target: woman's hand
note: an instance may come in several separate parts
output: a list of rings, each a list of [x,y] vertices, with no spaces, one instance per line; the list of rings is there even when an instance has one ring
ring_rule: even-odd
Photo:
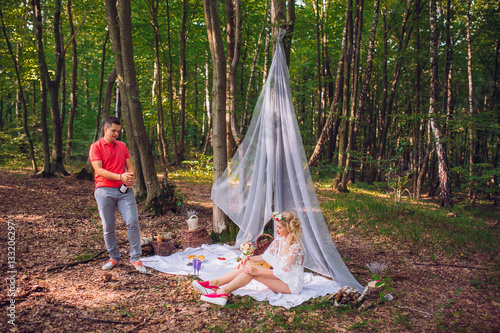
[[[235,268],[240,269],[244,268],[246,263],[250,261],[250,258],[247,256],[246,256],[241,260],[240,260],[237,267]]]
[[[255,265],[248,264],[244,266],[243,271],[244,272],[250,275],[254,276],[259,274],[259,270],[257,266]]]

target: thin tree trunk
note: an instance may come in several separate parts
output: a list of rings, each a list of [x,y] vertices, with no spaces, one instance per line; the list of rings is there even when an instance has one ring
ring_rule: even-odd
[[[323,87],[322,80],[322,75],[323,71],[322,66],[323,63],[321,45],[322,47],[321,32],[322,28],[321,27],[323,23],[321,18],[320,20],[320,8],[318,0],[313,1],[313,6],[315,14],[316,24],[315,23],[316,45],[316,57],[317,63],[316,67],[317,83],[317,98],[318,102],[317,111],[317,138],[318,140],[321,133],[322,119],[322,102],[321,104]]]
[[[72,44],[73,57],[72,58],[72,79],[70,101],[71,99],[71,108],[68,121],[67,134],[66,150],[66,154],[65,158],[67,162],[71,158],[71,153],[73,137],[73,126],[76,112],[77,102],[77,74],[78,64],[77,49],[76,38],[74,38]],[[71,0],[68,0],[67,5],[68,18],[70,27],[71,35],[75,35],[75,32],[71,10]]]
[[[471,0],[468,0],[467,7],[466,24],[467,46],[467,57],[468,79],[468,96],[469,116],[471,120],[474,114],[473,97],[472,65],[471,35],[470,34],[470,12]],[[473,176],[474,158],[475,153],[474,144],[474,131],[472,122],[468,129],[469,149],[469,183],[468,196],[471,201],[475,195],[474,195],[472,176]]]
[[[440,206],[452,206],[451,184],[448,166],[448,161],[446,153],[446,149],[441,130],[438,123],[434,120],[438,113],[438,67],[438,34],[436,26],[436,4],[435,0],[430,0],[429,10],[430,14],[430,25],[431,29],[430,46],[430,71],[431,75],[430,86],[430,102],[429,111],[431,128],[436,141],[436,150],[438,159],[440,191],[439,198],[439,202]]]
[[[164,166],[167,164],[168,158],[167,144],[164,132],[164,118],[162,100],[163,102],[162,93],[162,69],[160,57],[160,36],[158,20],[158,9],[159,5],[158,0],[152,0],[148,3],[154,37],[155,59],[155,71],[154,76],[155,78],[153,94],[153,98],[156,103],[157,119],[157,127],[158,149],[160,159],[160,163]]]
[[[241,28],[242,24],[241,15],[241,0],[234,0],[234,11],[230,11],[234,19],[231,20],[227,19],[228,23],[228,29],[230,25],[232,33],[228,33],[228,76],[229,89],[227,89],[227,103],[226,107],[228,111],[231,136],[238,147],[243,140],[240,129],[237,122],[235,101],[237,92],[237,70],[239,65],[241,50]],[[230,152],[235,152],[230,150],[228,141],[228,157]],[[232,2],[233,0],[226,0],[226,2]],[[228,14],[229,12],[228,6],[226,10]],[[231,39],[232,43],[229,43],[229,39]],[[232,59],[230,59],[230,53]]]
[[[398,82],[403,58],[402,51],[406,49],[409,40],[411,35],[411,30],[408,26],[409,17],[412,6],[412,0],[408,0],[406,6],[402,24],[398,46],[398,54],[395,66],[394,68],[390,94],[383,117],[383,123],[377,157],[380,165],[385,151],[388,131],[390,127],[390,121]],[[380,179],[380,175],[376,178]]]
[[[345,167],[348,132],[348,124],[347,119],[349,115],[349,110],[351,94],[351,77],[353,54],[353,24],[352,15],[353,11],[352,0],[348,0],[347,11],[348,12],[347,19],[347,49],[343,71],[343,88],[342,86],[343,93],[342,108],[340,126],[339,142],[338,147],[338,164],[339,170],[334,180],[333,179],[332,189],[342,192],[346,192],[347,188],[342,188],[342,173],[348,172],[343,168]]]
[[[252,84],[255,76],[256,70],[256,65],[258,58],[260,50],[262,38],[264,34],[267,30],[267,24],[269,17],[269,11],[266,6],[266,12],[264,25],[260,33],[257,43],[255,54],[253,59],[248,83],[244,100],[244,115],[242,118],[241,124],[242,126],[246,125],[246,121],[249,110],[250,99],[252,88]]]
[[[310,166],[317,166],[319,160],[325,145],[326,140],[330,138],[332,141],[336,140],[337,133],[331,135],[335,120],[337,118],[337,123],[335,127],[338,129],[338,120],[340,119],[337,108],[342,97],[341,83],[343,82],[343,71],[347,48],[347,29],[349,17],[349,10],[347,10],[346,15],[342,38],[341,53],[338,64],[335,88],[335,93],[329,110],[329,114],[315,147],[314,151],[309,160],[308,165]]]
[[[226,93],[226,139],[227,155],[233,157],[236,147],[231,128],[231,112],[234,112],[233,96],[231,91],[232,85],[231,81],[232,77],[232,65],[235,51],[235,37],[236,31],[235,14],[233,0],[225,0],[226,18],[226,44],[227,42],[226,77],[227,86]]]
[[[8,48],[10,54],[13,62],[16,75],[16,82],[17,82],[20,100],[23,108],[23,126],[28,142],[30,151],[30,155],[32,162],[32,166],[35,174],[38,173],[38,170],[36,162],[36,158],[34,152],[34,146],[33,139],[29,131],[28,122],[28,111],[25,98],[22,84],[20,76],[18,63],[12,49],[7,33],[4,20],[3,15],[1,8],[0,9],[0,16],[2,24],[2,28],[3,32]],[[3,128],[3,123],[2,112],[0,112],[0,130],[4,129]],[[3,100],[2,102],[2,108],[3,106]]]
[[[214,150],[213,175],[214,182],[221,176],[227,167],[227,157],[226,136],[225,132],[226,128],[225,115],[226,91],[226,67],[224,50],[218,17],[216,0],[203,0],[207,33],[211,54],[213,69],[212,111],[213,113],[213,146]],[[223,211],[214,204],[213,207],[213,229],[215,233],[219,234],[227,228],[225,220],[225,215]]]
[[[179,150],[177,142],[177,138],[175,126],[173,106],[173,68],[171,38],[170,31],[171,33],[170,20],[170,7],[169,0],[166,0],[167,24],[167,33],[168,55],[168,93],[169,109],[171,132],[175,158],[175,164],[180,165],[181,161],[177,152]]]
[[[182,0],[182,16],[179,37],[180,46],[179,53],[179,70],[180,74],[179,85],[179,118],[180,122],[179,137],[179,141],[176,152],[178,162],[182,161],[184,153],[185,137],[185,125],[186,91],[187,84],[186,82],[187,78],[186,57],[186,40],[187,20],[188,0]]]
[[[368,52],[365,75],[364,78],[362,88],[354,114],[353,124],[350,128],[349,141],[347,150],[346,169],[347,171],[351,167],[352,153],[354,151],[356,139],[358,134],[361,118],[367,97],[372,68],[375,44],[376,30],[378,21],[379,5],[379,0],[375,0],[374,7],[374,12],[372,25],[368,48]],[[342,188],[346,188],[347,184],[347,177],[345,173],[342,179]],[[361,29],[362,25],[360,21],[358,33],[361,34]],[[358,38],[358,43],[360,42],[360,35]],[[357,48],[361,47],[359,43]]]
[[[98,100],[97,102],[98,110],[96,120],[96,125],[94,135],[93,142],[97,141],[100,130],[100,124],[102,123],[101,118],[102,100],[102,96],[104,76],[105,66],[106,52],[106,48],[107,42],[109,38],[109,31],[107,31],[105,38],[103,42],[102,51],[101,63],[100,72],[100,80]],[[114,80],[113,78],[111,89],[113,86],[114,82],[116,79],[116,70],[117,69],[113,68],[114,76]],[[111,99],[109,99],[108,103],[110,103]],[[108,108],[108,116],[109,114],[109,106]],[[107,86],[106,88],[106,94],[107,92]],[[111,98],[111,93],[109,97]]]

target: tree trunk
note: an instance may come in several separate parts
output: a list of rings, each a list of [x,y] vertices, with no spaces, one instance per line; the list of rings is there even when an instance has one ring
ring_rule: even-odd
[[[262,37],[267,30],[267,24],[269,17],[269,11],[266,6],[266,12],[264,25],[260,33],[257,43],[257,45],[250,72],[248,83],[244,100],[244,115],[242,118],[241,125],[243,126],[247,124],[246,120],[248,112],[250,111],[249,108],[253,81],[255,76],[256,70],[256,66],[260,50]]]
[[[448,166],[448,161],[446,153],[446,148],[440,127],[435,119],[438,115],[438,68],[438,34],[436,26],[436,4],[435,0],[430,0],[429,10],[430,14],[430,25],[431,29],[430,44],[430,71],[431,75],[430,86],[430,102],[429,111],[431,128],[436,141],[436,150],[438,159],[439,177],[440,190],[439,197],[439,202],[440,206],[451,206],[452,204],[451,184]]]
[[[353,54],[353,30],[352,13],[353,11],[352,0],[348,0],[346,21],[347,31],[347,48],[343,71],[343,88],[342,86],[343,94],[342,105],[338,151],[338,163],[339,171],[333,181],[332,188],[333,189],[340,192],[347,192],[347,188],[342,186],[342,174],[346,172],[345,167],[348,132],[348,124],[347,119],[349,115],[349,109],[351,94],[351,77]]]
[[[321,133],[322,123],[322,91],[323,93],[322,75],[323,71],[322,66],[323,63],[321,46],[322,48],[322,40],[321,35],[323,20],[322,16],[320,19],[320,8],[318,0],[313,1],[313,6],[315,14],[316,24],[315,23],[316,45],[316,58],[317,62],[316,66],[317,84],[317,98],[318,102],[317,111],[317,138],[318,140]]]
[[[124,67],[123,60],[121,56],[122,51],[120,33],[120,27],[118,21],[118,14],[116,6],[116,1],[110,0],[104,0],[108,29],[110,33],[110,37],[115,64],[116,73],[118,80],[116,103],[120,103],[124,116],[126,126],[132,126],[132,120],[129,110],[128,99],[128,92],[125,87],[124,72]],[[131,159],[136,169],[136,178],[137,180],[134,186],[134,190],[136,198],[142,198],[146,197],[146,186],[143,175],[140,156],[136,141],[132,131],[130,131],[130,135],[127,135]],[[115,115],[120,118],[119,114]]]
[[[213,70],[212,107],[213,117],[213,147],[214,151],[213,174],[214,182],[221,176],[227,167],[226,127],[225,116],[226,106],[225,108],[226,98],[226,67],[224,51],[217,10],[217,0],[203,0],[207,33],[211,54]],[[213,229],[216,234],[219,234],[227,228],[225,215],[221,209],[214,204],[213,207]]]
[[[123,64],[125,85],[128,96],[129,110],[132,122],[128,124],[132,128],[136,143],[139,152],[143,175],[147,191],[147,196],[146,200],[148,205],[153,204],[153,202],[160,194],[160,184],[157,177],[153,158],[145,128],[136,78],[134,58],[133,53],[131,11],[130,1],[124,0],[119,0],[119,15],[121,46],[121,56],[123,60]],[[157,209],[152,207],[155,211]]]
[[[72,59],[72,79],[70,101],[71,99],[71,108],[68,121],[67,134],[66,151],[66,155],[65,157],[66,161],[70,161],[73,137],[73,127],[77,104],[77,74],[78,64],[77,49],[76,38],[74,38],[72,44],[72,50],[73,54]],[[68,0],[67,5],[68,18],[70,27],[71,35],[75,35],[75,32],[71,10],[71,0]]]
[[[473,110],[473,92],[472,69],[472,53],[471,46],[470,23],[470,10],[471,0],[468,0],[467,7],[466,24],[467,46],[467,57],[468,79],[468,89],[469,97],[468,95],[469,116],[472,121],[474,114]],[[474,133],[473,122],[471,122],[468,129],[469,149],[469,185],[468,194],[469,200],[472,200],[475,195],[474,193],[472,177],[473,177],[474,155],[475,155],[474,142]]]
[[[348,148],[347,149],[346,170],[349,170],[351,166],[352,154],[354,150],[360,122],[367,97],[370,79],[371,77],[374,50],[375,46],[376,29],[378,21],[379,0],[375,0],[374,7],[374,13],[370,37],[369,42],[366,69],[361,92],[359,98],[354,114],[353,124],[350,128]],[[348,175],[344,173],[342,180],[342,188],[346,188]],[[361,34],[361,29],[362,25],[360,21],[358,34]],[[358,44],[357,42],[358,50],[360,47],[360,36],[358,36]]]
[[[228,156],[232,156],[235,150],[234,143],[239,146],[243,140],[240,129],[237,122],[235,101],[237,92],[237,71],[240,59],[241,49],[241,28],[242,24],[241,15],[241,0],[226,0],[227,42],[228,53],[227,60],[227,84],[230,86],[226,93],[227,97],[226,102],[226,107],[227,111],[226,115],[229,119],[227,131]]]
[[[97,102],[98,110],[96,120],[96,125],[94,135],[93,142],[97,141],[100,131],[102,127],[100,124],[102,124],[101,118],[105,117],[101,117],[102,101],[102,96],[104,76],[105,68],[106,52],[106,48],[107,42],[109,38],[109,31],[107,31],[105,38],[103,42],[102,51],[101,63],[100,72],[100,80],[98,100]],[[114,74],[114,78],[111,84],[111,90],[113,86],[116,79],[116,70],[114,66],[113,70]],[[111,97],[111,92],[110,94],[110,99],[107,101],[110,105]],[[106,86],[106,95],[107,93],[108,86]],[[109,114],[109,106],[108,108],[108,116]],[[105,98],[106,101],[107,94]],[[109,79],[108,82],[109,85]]]
[[[406,6],[402,24],[398,46],[398,54],[395,66],[394,68],[390,94],[386,106],[385,113],[382,118],[383,122],[382,130],[380,135],[380,139],[377,158],[380,166],[384,155],[388,131],[390,127],[390,121],[398,82],[403,58],[402,51],[406,49],[408,43],[411,35],[411,28],[408,28],[408,21],[410,13],[410,9],[412,8],[412,0],[408,0]],[[376,179],[380,180],[380,173]]]
[[[40,0],[32,0],[32,7],[34,27],[36,39],[38,66],[41,74],[41,106],[40,111],[41,115],[42,137],[44,150],[44,169],[38,174],[42,177],[49,177],[53,175],[50,163],[50,155],[48,139],[47,112],[48,79],[49,79],[47,65],[46,63],[43,45],[42,18]]]
[[[173,104],[174,100],[173,95],[173,68],[171,38],[170,31],[171,33],[170,22],[170,7],[169,0],[166,0],[167,27],[167,32],[168,54],[168,91],[169,111],[170,119],[171,133],[174,151],[175,159],[175,164],[180,165],[181,161],[177,153],[179,149],[178,147],[177,140],[174,117]]]
[[[186,85],[187,87],[186,79],[187,75],[186,60],[186,40],[187,20],[188,0],[182,0],[182,18],[179,36],[180,45],[179,54],[179,69],[180,73],[179,86],[179,117],[180,123],[179,136],[179,140],[176,152],[177,156],[177,159],[179,162],[183,160],[185,139],[185,119],[186,97]]]
[[[154,37],[155,59],[155,67],[154,78],[155,78],[153,94],[153,99],[156,103],[157,119],[157,128],[158,150],[160,158],[160,162],[162,166],[166,165],[168,161],[167,143],[165,138],[164,127],[164,122],[162,90],[162,69],[160,57],[160,36],[158,20],[158,6],[159,8],[158,0],[152,0],[148,3]]]
[[[7,33],[4,20],[3,15],[1,8],[0,9],[0,15],[2,26],[3,33],[8,47],[9,52],[13,61],[19,93],[20,101],[23,107],[23,127],[28,141],[32,163],[33,170],[35,174],[39,172],[36,163],[36,158],[34,152],[34,146],[33,139],[29,131],[28,122],[28,111],[24,94],[23,87],[21,81],[19,70],[19,66],[15,56],[14,55]],[[2,130],[3,124],[2,112],[0,112],[0,131]]]
[[[347,29],[349,14],[349,9],[346,12],[346,17],[343,31],[341,49],[341,54],[338,62],[335,89],[335,93],[329,110],[329,114],[315,147],[314,151],[309,160],[308,165],[310,166],[317,166],[325,145],[326,140],[330,138],[330,142],[336,140],[336,133],[331,136],[335,121],[337,123],[335,127],[338,129],[338,120],[340,119],[337,108],[342,97],[341,88],[341,84],[343,81],[343,71],[347,48]]]

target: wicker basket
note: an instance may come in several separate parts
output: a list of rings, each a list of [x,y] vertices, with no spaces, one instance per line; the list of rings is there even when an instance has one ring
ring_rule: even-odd
[[[254,252],[254,256],[263,254],[268,247],[274,239],[271,235],[267,234],[262,234],[257,238],[256,243],[256,249]]]
[[[160,242],[153,240],[152,243],[153,248],[155,256],[156,255],[165,256],[169,256],[173,251],[175,247],[176,241],[176,239],[165,239]]]
[[[190,247],[195,248],[200,246],[203,244],[213,244],[206,229],[201,227],[195,230],[183,230],[181,236],[181,244],[182,248],[186,248]]]

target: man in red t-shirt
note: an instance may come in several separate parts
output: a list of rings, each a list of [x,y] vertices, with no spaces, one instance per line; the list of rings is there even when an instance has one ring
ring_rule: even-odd
[[[137,205],[133,192],[130,188],[135,184],[135,169],[131,161],[127,145],[117,139],[121,130],[121,122],[117,117],[111,116],[106,121],[104,127],[104,137],[91,145],[89,153],[89,159],[95,171],[95,196],[103,226],[105,244],[111,259],[101,269],[106,270],[111,269],[120,263],[121,256],[118,247],[115,229],[115,211],[117,206],[127,226],[131,261],[138,271],[143,273],[147,272],[140,259],[142,253]]]

